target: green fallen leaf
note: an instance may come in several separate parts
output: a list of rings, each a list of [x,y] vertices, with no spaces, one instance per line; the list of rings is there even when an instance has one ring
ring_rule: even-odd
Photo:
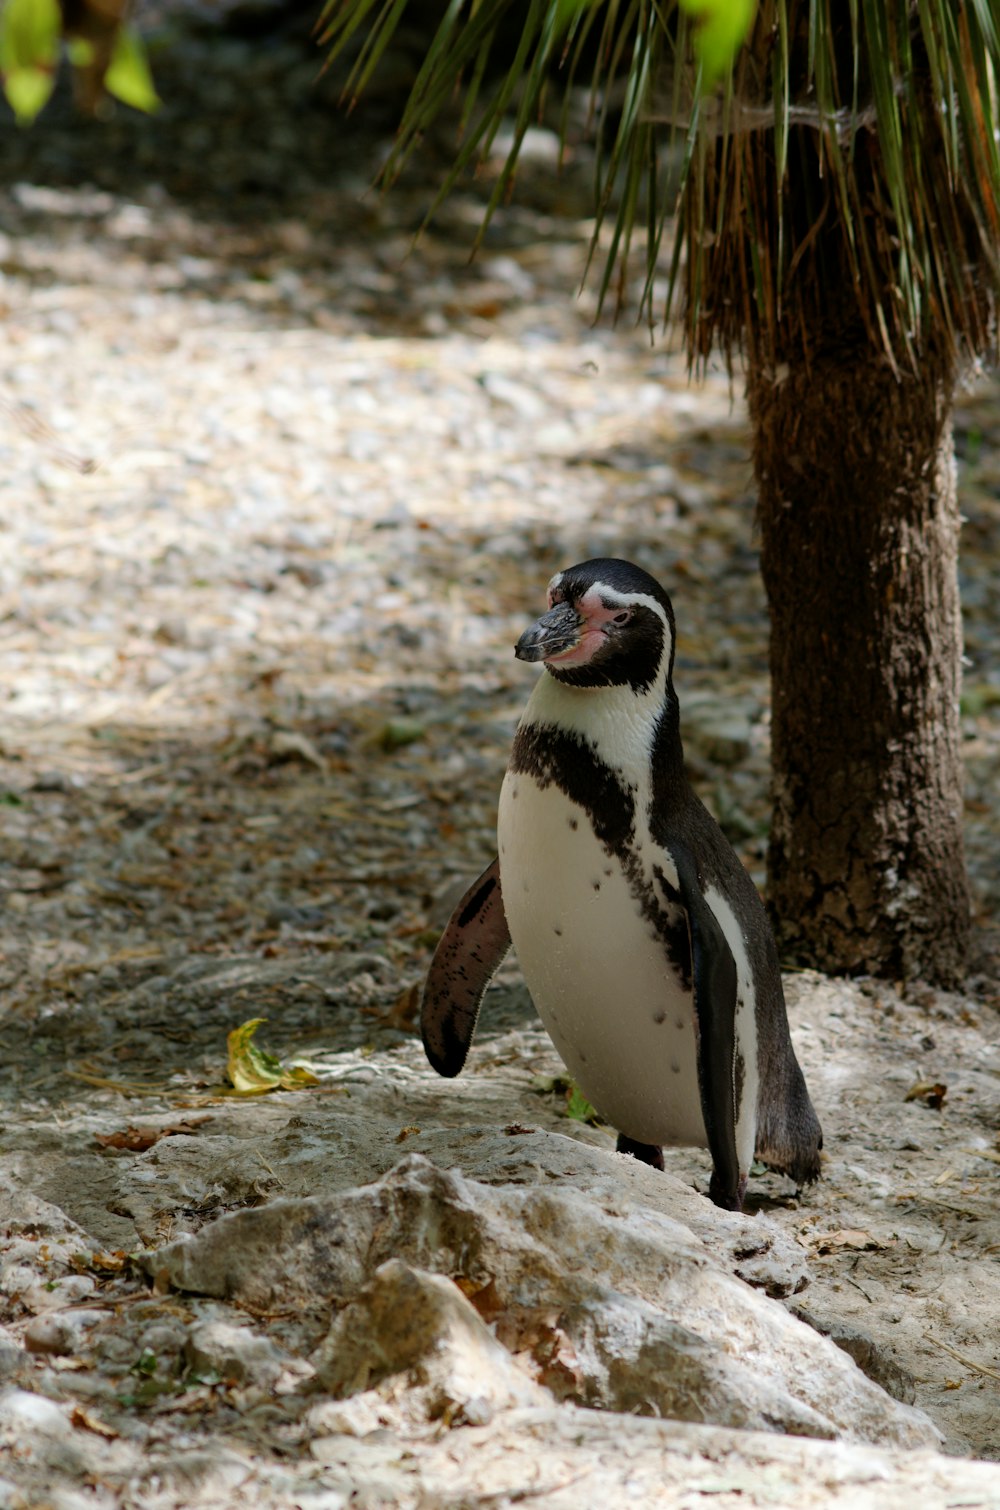
[[[398,717],[387,721],[379,732],[378,743],[385,752],[389,753],[422,738],[426,732],[425,726],[414,718]]]
[[[3,75],[4,92],[20,125],[30,124],[49,99],[54,86],[62,21],[58,0],[5,0],[0,11],[0,71]]]
[[[749,31],[756,9],[756,0],[678,0],[680,8],[697,22],[694,38],[695,55],[701,66],[702,92],[711,88],[730,68]]]
[[[247,1021],[229,1033],[227,1039],[227,1074],[237,1094],[244,1095],[263,1094],[278,1088],[292,1090],[320,1083],[318,1077],[305,1067],[294,1065],[283,1067],[279,1059],[254,1044],[252,1040],[258,1028],[266,1019],[259,1018]]]
[[[570,1088],[567,1096],[567,1117],[585,1124],[593,1125],[600,1121],[599,1114],[596,1109],[586,1098],[575,1082],[571,1082]]]
[[[137,33],[130,27],[122,26],[118,33],[109,65],[103,79],[103,85],[106,91],[131,107],[147,113],[154,113],[162,104],[155,88],[144,47]]]
[[[135,1388],[131,1393],[118,1396],[119,1403],[126,1408],[156,1404],[162,1397],[178,1394],[182,1386],[177,1379],[152,1376],[141,1378]]]
[[[564,1096],[566,1104],[566,1115],[574,1120],[593,1125],[598,1124],[601,1120],[600,1115],[583,1094],[573,1079],[567,1075],[534,1075],[530,1087],[533,1092],[543,1095],[552,1094]]]

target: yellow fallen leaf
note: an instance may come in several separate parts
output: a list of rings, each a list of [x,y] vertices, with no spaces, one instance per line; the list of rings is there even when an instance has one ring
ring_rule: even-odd
[[[301,1065],[283,1067],[279,1059],[254,1044],[252,1040],[258,1028],[266,1019],[250,1019],[231,1031],[227,1038],[227,1075],[237,1094],[244,1095],[263,1094],[279,1088],[291,1090],[320,1083],[318,1077]]]
[[[281,1073],[279,1060],[252,1043],[253,1036],[266,1019],[253,1019],[245,1022],[230,1032],[227,1037],[227,1049],[228,1053],[227,1074],[235,1090],[241,1094],[256,1094],[275,1089],[280,1083]]]
[[[318,1076],[303,1065],[293,1063],[283,1068],[279,1084],[281,1089],[292,1090],[307,1087],[320,1085],[320,1080]]]

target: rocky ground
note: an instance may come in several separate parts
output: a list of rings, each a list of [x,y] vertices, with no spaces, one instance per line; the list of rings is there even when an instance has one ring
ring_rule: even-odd
[[[0,616],[7,716],[0,731],[2,1079],[0,1506],[290,1506],[696,1504],[999,1505],[1000,1453],[1000,992],[997,965],[1000,722],[995,555],[1000,508],[1000,389],[979,377],[960,400],[968,843],[979,932],[968,996],[788,974],[795,1041],[827,1136],[823,1181],[803,1194],[761,1174],[748,1217],[719,1214],[705,1199],[707,1156],[676,1150],[663,1177],[616,1157],[610,1132],[571,1119],[556,1060],[511,961],[494,988],[466,1076],[437,1081],[413,1035],[417,986],[455,886],[492,857],[495,795],[529,674],[510,654],[553,569],[595,553],[634,557],[672,587],[679,621],[678,691],[693,778],[760,879],[767,820],[766,620],[755,558],[745,412],[721,371],[693,388],[672,340],[596,316],[592,289],[577,297],[589,233],[587,145],[557,179],[551,137],[538,132],[516,196],[468,265],[483,187],[463,188],[413,251],[444,142],[385,200],[365,191],[388,141],[392,91],[413,60],[404,47],[367,112],[346,122],[294,23],[262,40],[240,15],[221,31],[171,9],[153,39],[162,114],[83,123],[59,100],[29,133],[5,127],[0,213],[2,531]],[[256,1016],[268,1049],[310,1063],[319,1085],[242,1100],[225,1092],[226,1034]]]

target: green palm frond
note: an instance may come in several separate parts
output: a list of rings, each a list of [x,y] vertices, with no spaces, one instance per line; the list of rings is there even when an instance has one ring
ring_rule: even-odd
[[[859,322],[896,365],[913,364],[928,342],[979,353],[995,345],[1000,272],[1000,23],[995,0],[760,0],[748,35],[723,83],[701,94],[686,0],[536,0],[449,0],[411,92],[384,175],[391,182],[431,125],[454,106],[457,85],[465,100],[456,154],[431,213],[469,167],[486,157],[502,124],[513,123],[512,144],[486,209],[485,224],[508,192],[526,130],[540,116],[550,85],[588,77],[597,151],[595,250],[603,224],[612,226],[601,278],[602,300],[640,239],[645,245],[648,304],[669,218],[677,216],[666,315],[682,300],[689,354],[697,362],[716,344],[772,364],[811,350],[830,322]],[[353,102],[390,46],[408,0],[327,0],[322,41],[336,54],[362,39],[345,92]],[[498,37],[511,38],[514,57],[497,71],[490,67]]]

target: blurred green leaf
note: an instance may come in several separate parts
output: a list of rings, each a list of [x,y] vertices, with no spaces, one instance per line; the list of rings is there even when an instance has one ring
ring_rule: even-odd
[[[425,726],[417,720],[403,716],[387,720],[377,735],[377,743],[384,752],[390,753],[424,737],[426,730]]]
[[[54,86],[54,74],[50,74],[41,69],[16,69],[4,74],[4,91],[20,125],[29,125],[48,101]]]
[[[132,1393],[119,1397],[120,1402],[127,1407],[143,1406],[156,1404],[162,1397],[177,1394],[182,1386],[177,1379],[154,1376],[142,1377]]]
[[[566,1105],[565,1115],[576,1121],[593,1125],[601,1121],[599,1113],[586,1098],[573,1079],[568,1074],[558,1074],[554,1076],[536,1075],[532,1078],[530,1089],[536,1094],[545,1095],[553,1094],[564,1098]]]
[[[96,49],[94,43],[89,39],[82,37],[71,37],[66,40],[66,53],[73,68],[85,68],[93,65],[96,55]]]
[[[532,1077],[530,1088],[532,1092],[541,1095],[555,1094],[568,1096],[573,1084],[570,1078],[562,1073],[554,1076],[539,1074]]]
[[[155,88],[144,47],[137,33],[130,27],[122,26],[118,33],[108,68],[104,76],[103,84],[106,91],[131,107],[147,113],[154,113],[162,104]]]
[[[557,15],[557,25],[559,30],[565,30],[582,15],[585,11],[594,9],[600,0],[558,0]]]
[[[695,54],[701,66],[701,82],[703,91],[710,89],[731,67],[741,46],[748,35],[756,9],[756,0],[678,0],[679,7],[697,22],[693,38]]]
[[[960,701],[960,708],[963,715],[977,718],[992,708],[1000,705],[1000,688],[987,683],[981,683],[976,685],[967,684],[963,689]]]
[[[48,100],[54,87],[62,15],[57,0],[6,0],[0,12],[0,71],[3,75],[4,92],[20,124],[30,124]]]

